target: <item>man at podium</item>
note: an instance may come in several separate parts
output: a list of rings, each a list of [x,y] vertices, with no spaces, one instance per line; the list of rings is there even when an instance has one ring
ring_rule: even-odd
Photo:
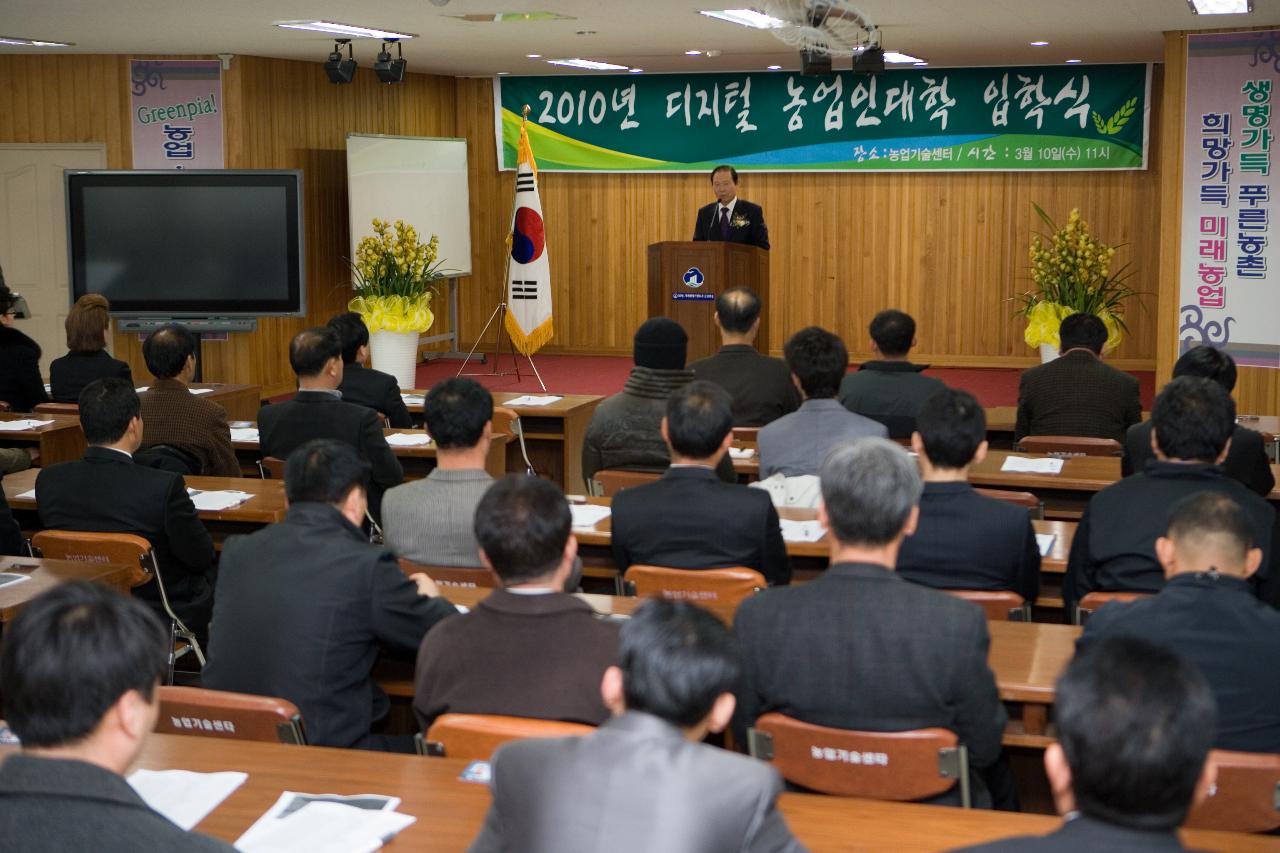
[[[713,169],[710,178],[717,201],[698,210],[693,241],[724,241],[757,246],[768,251],[770,247],[767,228],[761,206],[737,197],[738,174],[734,166],[720,165]]]

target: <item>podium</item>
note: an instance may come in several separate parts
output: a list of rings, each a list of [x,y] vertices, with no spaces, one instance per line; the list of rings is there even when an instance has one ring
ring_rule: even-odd
[[[688,334],[687,363],[715,354],[720,348],[719,334],[714,322],[715,298],[726,290],[741,286],[750,287],[759,295],[763,319],[755,346],[766,355],[769,351],[768,319],[769,301],[769,252],[754,246],[718,241],[664,241],[648,246],[648,313],[650,317],[664,316],[679,322]]]

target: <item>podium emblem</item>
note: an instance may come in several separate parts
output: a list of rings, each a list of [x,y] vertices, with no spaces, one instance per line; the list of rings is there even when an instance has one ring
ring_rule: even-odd
[[[690,267],[684,274],[682,280],[685,285],[692,288],[697,288],[702,286],[705,282],[705,277],[701,270],[696,267]]]

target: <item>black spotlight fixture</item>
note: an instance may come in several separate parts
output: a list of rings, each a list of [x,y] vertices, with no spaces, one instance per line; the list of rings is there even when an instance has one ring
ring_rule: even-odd
[[[353,50],[349,39],[340,39],[335,42],[334,48],[324,65],[325,71],[330,81],[335,84],[347,84],[352,83],[358,63],[353,59]],[[344,59],[341,52],[343,44],[347,47],[348,57]]]
[[[852,71],[856,73],[872,75],[884,72],[885,68],[885,52],[880,46],[868,46],[853,61]]]
[[[379,79],[383,82],[388,84],[402,82],[406,68],[406,63],[402,55],[402,46],[398,40],[390,40],[397,46],[397,58],[392,59],[388,49],[388,42],[383,42],[381,52],[377,55],[373,68]]]
[[[818,49],[801,50],[800,55],[802,76],[826,76],[833,74],[832,59],[831,54]]]

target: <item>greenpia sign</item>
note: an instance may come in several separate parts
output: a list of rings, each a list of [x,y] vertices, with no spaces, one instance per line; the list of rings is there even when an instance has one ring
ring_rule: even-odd
[[[918,68],[888,71],[874,76],[844,72],[816,78],[788,72],[507,77],[495,78],[495,119],[500,132],[499,169],[514,170],[522,109],[529,106],[528,129],[538,168],[553,171],[701,171],[724,161],[746,171],[941,171],[1118,170],[1146,168],[1149,111],[1150,65],[1067,65],[1019,68]]]

